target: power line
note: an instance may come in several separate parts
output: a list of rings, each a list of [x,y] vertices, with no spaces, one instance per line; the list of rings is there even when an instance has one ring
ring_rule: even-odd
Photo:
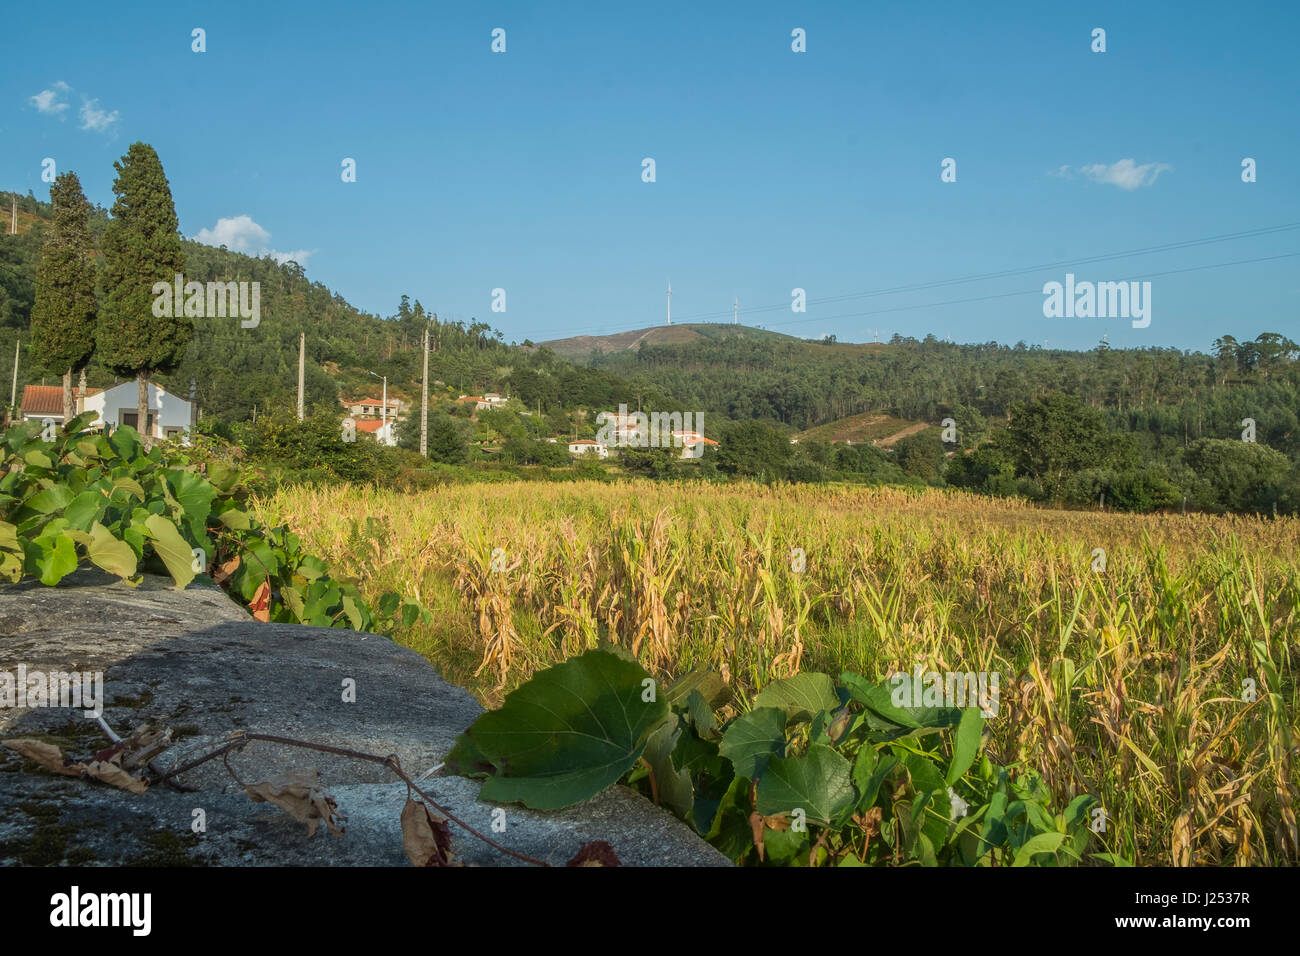
[[[873,297],[1014,276],[1054,268],[1092,263],[1194,247],[1300,229],[1300,222],[1297,222],[1198,239],[1181,241],[1119,252],[1059,261],[1032,266],[893,287],[808,300],[809,304],[828,304],[852,299]],[[789,308],[789,301],[778,304],[756,308],[748,311],[771,311]],[[694,318],[724,316],[725,311],[685,317],[687,321]]]
[[[1043,295],[1042,289],[1020,291],[916,305],[898,306],[889,308],[829,316],[799,319],[773,324],[779,327],[814,322],[822,322],[848,318],[854,318],[895,312],[934,308],[943,306],[1030,295]],[[1272,256],[1255,258],[1145,274],[1138,280],[1120,280],[1123,281],[1140,281],[1165,276],[1282,259],[1300,256],[1300,251]]]
[[[809,304],[829,304],[857,298],[866,298],[928,289],[1025,274],[1048,269],[1107,261],[1263,236],[1300,229],[1300,221],[1236,232],[1162,244],[1134,249],[993,272],[975,274],[906,285],[808,300]],[[789,300],[778,304],[747,308],[747,314],[776,312],[790,309]],[[576,329],[550,330],[532,333],[539,338],[551,331],[565,331],[571,336],[589,333],[600,333],[602,326],[590,326]],[[726,310],[678,317],[678,323],[728,316]],[[863,312],[850,315],[868,315],[876,312]],[[980,301],[976,298],[954,302]],[[880,311],[899,311],[904,309],[889,309]],[[795,322],[814,321],[810,319]],[[1016,295],[1028,293],[1010,293]]]

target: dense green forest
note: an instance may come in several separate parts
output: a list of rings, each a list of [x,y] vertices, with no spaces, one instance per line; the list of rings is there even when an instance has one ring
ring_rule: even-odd
[[[960,406],[974,410],[982,419],[1007,421],[1014,404],[1061,391],[1102,412],[1110,428],[1131,434],[1144,457],[1163,458],[1201,438],[1239,438],[1245,417],[1257,422],[1257,441],[1300,461],[1300,346],[1279,333],[1263,333],[1253,341],[1239,342],[1227,336],[1217,339],[1210,354],[1169,349],[1115,350],[1102,343],[1088,353],[1025,346],[948,344],[929,336],[923,341],[897,336],[887,345],[850,345],[787,339],[720,338],[679,346],[643,346],[637,350],[591,356],[587,363],[645,387],[667,392],[688,406],[734,419],[757,419],[801,429],[864,411],[881,411],[907,419],[937,423]]]
[[[777,338],[705,338],[686,347],[646,345],[638,349],[591,356],[586,364],[670,394],[690,407],[737,419],[761,419],[801,429],[865,411],[883,411],[907,419],[937,422],[956,404],[971,406],[988,418],[1006,417],[1013,403],[1060,390],[1106,412],[1113,426],[1182,444],[1201,437],[1223,437],[1240,432],[1240,419],[1253,416],[1259,423],[1261,442],[1292,452],[1300,438],[1300,347],[1281,334],[1266,333],[1247,343],[1224,337],[1213,343],[1213,354],[1171,349],[1115,350],[1102,345],[1086,353],[992,343],[971,345],[948,344],[928,335],[923,341],[897,336],[887,345],[852,345]]]

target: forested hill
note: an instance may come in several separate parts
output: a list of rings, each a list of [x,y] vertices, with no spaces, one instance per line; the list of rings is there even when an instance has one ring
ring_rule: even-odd
[[[306,404],[338,410],[338,398],[378,394],[381,382],[367,373],[388,377],[389,395],[418,402],[421,371],[420,341],[426,326],[434,334],[430,366],[431,398],[492,391],[517,396],[529,406],[556,413],[577,407],[610,408],[629,400],[632,390],[605,371],[574,366],[546,350],[511,346],[485,323],[435,322],[420,302],[403,297],[392,317],[382,317],[362,312],[318,282],[311,282],[295,262],[283,264],[185,240],[186,280],[257,281],[261,284],[261,323],[255,328],[242,328],[239,318],[195,319],[195,335],[185,363],[172,374],[157,376],[163,385],[183,397],[194,379],[203,414],[227,422],[246,420],[254,413],[295,407],[299,333],[306,332]],[[0,235],[0,380],[11,382],[15,336],[26,346],[40,246],[53,211],[30,195],[18,197],[19,233],[9,236],[10,193],[0,193],[6,221]],[[18,385],[58,380],[54,370],[40,370],[30,350],[23,347]],[[87,372],[89,385],[102,387],[118,381],[93,358]],[[96,206],[90,224],[97,247],[108,221],[108,211]],[[653,391],[642,391],[642,399],[662,407],[677,407]]]
[[[698,336],[687,345],[642,343],[637,349],[588,356],[588,365],[669,394],[689,407],[738,419],[768,419],[800,430],[862,412],[883,412],[903,419],[936,422],[959,406],[971,407],[988,419],[1005,418],[1013,405],[1059,390],[1107,412],[1113,428],[1148,435],[1155,445],[1184,444],[1200,437],[1239,437],[1243,418],[1256,419],[1259,441],[1300,458],[1300,347],[1280,333],[1262,333],[1253,341],[1239,342],[1228,336],[1217,339],[1210,354],[1169,349],[1117,350],[1101,345],[1085,353],[1024,346],[948,344],[931,336],[922,341],[896,336],[887,344],[851,344],[772,337],[763,338]]]
[[[797,338],[784,334],[742,325],[716,324],[687,324],[652,327],[625,332],[600,335],[581,335],[538,343],[539,347],[548,348],[560,356],[576,361],[585,361],[591,357],[634,350],[649,345],[689,345],[706,340],[721,341],[736,338],[797,342]]]

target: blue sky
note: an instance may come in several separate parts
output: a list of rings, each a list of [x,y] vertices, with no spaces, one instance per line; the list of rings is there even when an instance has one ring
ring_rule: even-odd
[[[78,2],[10,9],[0,97],[0,186],[48,196],[41,160],[77,171],[92,202],[111,205],[112,163],[137,139],[156,147],[171,183],[183,234],[297,255],[309,275],[369,312],[392,314],[403,291],[446,318],[487,320],[512,340],[619,331],[663,322],[667,281],[672,280],[674,321],[728,321],[737,296],[743,322],[803,336],[865,342],[894,333],[1091,348],[1105,332],[1112,344],[1207,349],[1218,334],[1300,333],[1300,256],[1210,269],[1202,267],[1300,252],[1300,229],[944,287],[847,298],[862,293],[1300,223],[1298,3],[1054,3],[488,3],[168,2],[111,5]],[[1044,319],[1042,285],[1069,271],[1082,281],[1151,280],[1152,324],[1135,330],[1127,319]],[[793,287],[807,290],[807,313],[790,311]],[[192,28],[206,29],[207,53],[191,52]],[[941,160],[956,159],[957,182],[940,182]],[[1257,160],[1257,182],[1241,182],[1242,158]],[[357,160],[357,182],[341,182],[343,158]],[[1106,53],[1091,52],[1093,28],[1106,29]],[[806,30],[807,53],[791,51],[793,28]],[[492,29],[506,30],[506,53],[491,52]],[[506,289],[506,312],[491,312],[492,289]],[[656,183],[642,182],[642,158],[655,159]]]

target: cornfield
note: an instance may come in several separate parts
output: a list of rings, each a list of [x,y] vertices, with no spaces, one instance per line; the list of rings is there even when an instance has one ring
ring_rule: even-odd
[[[990,758],[1040,771],[1061,801],[1089,792],[1102,802],[1108,845],[1139,865],[1275,865],[1300,863],[1297,691],[1293,663],[1300,627],[1300,520],[1050,511],[951,492],[861,488],[629,483],[464,485],[416,495],[349,487],[288,489],[253,504],[264,520],[289,524],[338,574],[355,578],[367,596],[392,589],[422,601],[435,618],[395,636],[491,706],[534,671],[606,642],[624,646],[663,681],[696,667],[714,667],[733,685],[740,708],[765,682],[806,669],[883,676],[912,670],[1000,673],[1003,705],[988,725]]]

